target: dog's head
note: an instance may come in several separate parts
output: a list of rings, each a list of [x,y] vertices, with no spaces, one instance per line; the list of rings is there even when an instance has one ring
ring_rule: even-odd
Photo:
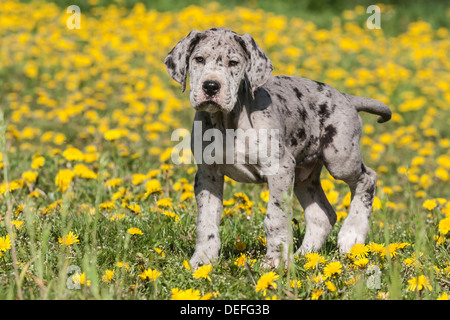
[[[224,28],[213,28],[201,32],[194,29],[174,47],[166,57],[165,64],[169,74],[176,81],[182,85],[184,92],[188,71],[190,76],[190,98],[192,106],[199,111],[215,112],[219,111],[227,113],[233,109],[236,102],[240,85],[243,80],[247,79],[251,93],[264,84],[270,76],[273,69],[269,59],[251,36],[247,34],[241,35]]]

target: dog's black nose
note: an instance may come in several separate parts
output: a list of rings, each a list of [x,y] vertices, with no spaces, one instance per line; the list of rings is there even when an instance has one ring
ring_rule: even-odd
[[[220,89],[221,86],[220,85],[217,81],[208,80],[204,82],[202,87],[205,94],[209,95],[207,96],[212,96],[216,94]]]

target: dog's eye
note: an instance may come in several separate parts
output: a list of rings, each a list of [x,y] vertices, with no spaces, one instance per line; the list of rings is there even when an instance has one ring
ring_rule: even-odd
[[[238,65],[240,63],[238,61],[234,60],[230,60],[229,63],[229,67],[233,67]]]
[[[204,58],[200,56],[196,57],[195,56],[195,61],[198,63],[204,63]]]

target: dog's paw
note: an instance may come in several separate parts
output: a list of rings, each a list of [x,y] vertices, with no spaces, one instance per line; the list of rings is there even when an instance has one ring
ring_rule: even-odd
[[[364,244],[365,242],[365,236],[352,232],[348,232],[343,234],[340,233],[338,236],[338,241],[337,245],[341,254],[345,254],[349,253],[352,248],[355,244],[361,243]]]
[[[203,253],[199,253],[196,251],[192,257],[190,261],[190,264],[193,269],[194,270],[199,269],[197,268],[201,265],[206,265],[211,263],[215,261],[217,259],[213,257],[211,257],[211,258],[207,255],[202,252]]]
[[[293,262],[293,254],[289,259],[286,257],[281,258],[281,256],[266,256],[263,261],[262,264],[262,268],[265,269],[277,269],[282,266],[286,269],[288,268],[289,262]]]

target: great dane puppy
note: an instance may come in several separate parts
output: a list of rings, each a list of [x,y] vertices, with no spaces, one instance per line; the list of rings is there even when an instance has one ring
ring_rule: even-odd
[[[190,102],[196,111],[195,120],[202,125],[200,134],[193,129],[192,138],[193,142],[210,128],[218,129],[223,134],[224,142],[228,131],[241,129],[267,133],[269,142],[263,143],[260,136],[254,145],[258,150],[276,141],[275,150],[268,151],[276,155],[276,161],[264,161],[264,156],[253,162],[239,163],[222,162],[210,163],[198,161],[198,169],[195,179],[195,192],[198,211],[196,249],[190,261],[193,268],[217,260],[220,251],[219,225],[223,208],[223,188],[225,175],[239,182],[250,183],[268,183],[270,193],[266,217],[264,221],[267,243],[266,264],[276,267],[281,262],[286,263],[293,255],[288,249],[292,234],[291,226],[292,212],[283,199],[293,185],[295,194],[304,210],[306,230],[302,245],[295,254],[320,250],[336,221],[336,214],[326,197],[320,183],[320,173],[324,165],[333,177],[347,183],[351,191],[351,203],[349,213],[338,235],[338,246],[341,252],[347,252],[355,243],[364,243],[369,229],[369,217],[375,192],[377,174],[363,163],[359,146],[362,123],[357,111],[364,111],[380,115],[378,122],[388,121],[391,117],[391,111],[386,105],[376,100],[344,94],[324,83],[298,77],[282,76],[271,76],[273,68],[269,59],[260,47],[249,34],[241,35],[224,28],[214,28],[203,31],[193,30],[172,49],[164,61],[169,75],[185,89],[188,73],[190,81]],[[234,139],[231,158],[244,155],[247,160],[254,155]],[[202,141],[201,150],[193,150],[195,159],[201,159],[201,153],[208,144]],[[219,152],[219,156],[230,156],[229,145],[223,145],[223,152]]]

